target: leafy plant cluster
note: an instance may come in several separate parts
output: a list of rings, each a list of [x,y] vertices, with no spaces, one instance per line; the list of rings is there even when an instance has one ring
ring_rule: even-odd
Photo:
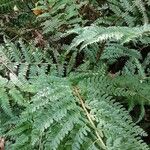
[[[150,13],[149,9],[150,5],[149,1],[145,0],[103,0],[99,1],[95,0],[46,0],[32,1],[24,0],[20,1],[14,0],[1,0],[0,7],[2,21],[0,29],[1,36],[0,53],[0,137],[5,139],[5,143],[0,143],[5,145],[5,150],[101,150],[150,150],[149,143],[145,139],[149,136],[150,118],[147,112],[150,102],[150,54],[149,50],[150,28],[149,21]],[[17,29],[22,30],[22,35]],[[26,14],[28,18],[21,16]]]

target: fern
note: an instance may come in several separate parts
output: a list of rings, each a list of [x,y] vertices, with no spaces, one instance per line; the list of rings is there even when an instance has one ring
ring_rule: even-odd
[[[16,4],[16,3],[20,1],[16,0],[2,0],[0,3],[0,12],[1,12],[5,13],[6,11],[9,12],[11,10],[13,10],[13,8]]]
[[[128,54],[129,49],[121,45],[111,43],[105,45],[107,51],[102,54],[99,64],[92,69],[84,64],[81,66],[73,73],[70,69],[70,65],[72,66],[75,62],[76,53],[73,53],[69,66],[67,77],[60,76],[58,64],[59,66],[61,54],[60,55],[52,50],[57,61],[55,65],[50,61],[50,70],[54,68],[54,75],[53,71],[47,72],[44,61],[48,59],[37,49],[33,46],[29,46],[25,44],[20,39],[19,43],[20,49],[15,44],[6,41],[6,45],[1,47],[1,55],[3,67],[11,74],[10,81],[3,78],[1,86],[2,92],[4,94],[5,102],[1,101],[2,113],[6,113],[11,119],[2,120],[1,134],[9,139],[10,144],[7,145],[7,148],[18,149],[54,149],[52,150],[62,149],[134,149],[145,150],[150,148],[141,140],[140,136],[146,136],[147,134],[133,122],[129,114],[118,101],[119,99],[126,100],[130,102],[141,103],[142,106],[149,103],[148,85],[145,83],[146,78],[142,66],[138,61],[141,57],[139,53],[134,50]],[[111,58],[110,57],[114,55],[110,53],[112,47],[113,49],[117,48],[122,52],[119,56],[129,56],[130,60],[126,63],[131,63],[130,59],[135,61],[130,65],[136,68],[131,70],[136,72],[137,67],[139,78],[136,79],[133,71],[134,81],[129,75],[133,73],[127,74],[122,71],[122,74],[126,74],[126,76],[117,77],[112,80],[106,73],[106,63],[103,67],[103,60]],[[148,27],[145,31],[135,28],[135,30],[140,32],[138,33],[131,32],[130,28],[128,32],[124,33],[120,40],[123,38],[124,41],[132,40],[138,35],[142,35],[149,32]],[[12,67],[17,65],[20,65],[18,73],[12,72]],[[89,47],[92,42],[87,42],[85,49]],[[133,35],[129,39],[126,33],[132,33]],[[142,112],[139,121],[143,116],[143,107],[141,107]],[[73,47],[79,45],[78,41]],[[86,73],[80,69],[85,68]],[[108,35],[105,40],[110,39]],[[131,68],[126,65],[125,68]],[[112,31],[112,27],[108,30]],[[123,78],[125,81],[119,80]],[[5,93],[7,89],[8,94]],[[18,108],[14,107],[16,104]],[[28,77],[26,76],[29,71]],[[130,82],[124,82],[127,80]]]
[[[118,103],[114,102],[113,97],[107,93],[109,93],[109,88],[104,79],[104,74],[100,72],[96,73],[87,74],[86,77],[83,76],[82,80],[79,80],[76,86],[76,78],[64,78],[64,79],[52,76],[47,78],[48,86],[47,85],[31,98],[31,102],[24,112],[19,116],[20,120],[18,120],[14,128],[5,135],[9,136],[13,135],[16,141],[20,141],[12,145],[13,149],[22,149],[26,148],[26,145],[32,146],[32,148],[55,149],[92,149],[93,145],[97,149],[125,149],[128,144],[127,149],[142,149],[144,150],[149,148],[141,140],[136,137],[139,135],[146,135],[145,132],[133,123],[131,117],[129,117],[128,112]],[[84,147],[85,142],[88,142],[88,146]],[[30,133],[28,132],[32,133],[25,136],[24,134]],[[25,140],[20,140],[22,136]]]
[[[69,29],[74,27],[77,26],[79,25],[77,24],[84,24],[87,22],[85,21],[84,21],[82,16],[80,13],[80,9],[89,2],[85,1],[86,2],[79,2],[79,3],[75,1],[71,0],[72,1],[68,0],[59,1],[61,0],[57,0],[55,1],[49,1],[48,3],[42,2],[41,3],[37,8],[46,10],[46,12],[39,16],[38,19],[40,19],[42,23],[41,24],[41,25],[43,29],[43,33],[46,34],[50,34],[50,33],[55,35],[54,37],[57,39],[58,38],[60,33],[58,32],[64,32],[66,29],[67,28]],[[57,34],[56,36],[55,33]],[[63,10],[63,14],[62,12]]]
[[[26,7],[29,3],[30,2],[28,0],[24,1],[16,0],[1,0],[0,3],[0,12],[3,13],[7,13],[15,11],[14,10],[14,6],[17,6],[19,8],[24,8],[22,6]],[[36,2],[36,0],[31,0],[33,1],[30,1],[32,3]]]
[[[70,31],[69,30],[67,34],[72,34],[74,33],[79,34],[74,40],[72,45],[71,48],[79,45],[82,44],[81,46],[81,50],[82,49],[89,45],[93,43],[106,41],[107,40],[115,41],[120,41],[121,44],[126,43],[132,40],[136,40],[136,38],[141,37],[144,35],[148,35],[149,33],[150,28],[149,26],[145,26],[133,28],[123,27],[115,27],[103,28],[95,26],[91,26],[83,28],[78,28]]]
[[[150,5],[148,1],[136,0],[133,1],[129,0],[95,1],[97,0],[87,1],[60,0],[50,1],[23,1],[4,0],[0,2],[0,12],[7,14],[6,8],[8,8],[8,12],[14,15],[9,17],[15,22],[9,23],[2,21],[2,34],[6,34],[4,24],[9,25],[15,29],[20,28],[21,33],[13,35],[11,40],[5,37],[0,46],[0,113],[1,117],[0,122],[0,137],[5,137],[5,149],[18,150],[82,150],[150,150],[149,146],[145,143],[143,139],[147,134],[142,128],[137,125],[144,117],[145,113],[145,106],[150,105],[149,70],[149,52],[144,57],[141,51],[149,46],[149,40],[150,30],[148,9]],[[32,18],[34,10],[41,10],[37,17],[36,30],[34,25],[24,21],[24,9]],[[31,40],[32,33],[28,36],[28,31],[38,32],[41,29],[44,35],[40,34],[40,38],[44,39],[44,44],[42,47],[35,45],[36,39]],[[141,109],[136,116],[131,117],[130,113],[137,104]],[[119,59],[124,59],[123,66],[119,65],[116,72],[113,66],[119,63]],[[15,5],[19,8],[19,12],[12,12]],[[37,6],[32,10],[33,5]],[[27,30],[28,26],[31,29]]]
[[[124,26],[124,25],[132,27],[135,26],[144,24],[148,24],[149,20],[148,21],[149,15],[150,15],[148,11],[149,7],[149,5],[147,6],[146,2],[142,0],[125,0],[127,1],[119,0],[120,1],[114,0],[109,0],[104,4],[106,5],[104,10],[103,13],[104,14],[103,17],[99,18],[96,20],[96,24],[109,25]],[[111,13],[111,14],[109,13],[110,11]]]
[[[123,90],[123,88],[118,88],[117,84],[113,85],[104,75],[104,71],[103,69],[98,73],[80,74],[71,77],[63,78],[51,75],[50,77],[42,74],[33,79],[31,75],[27,83],[16,89],[12,81],[9,81],[9,84],[12,84],[13,88],[9,89],[10,99],[7,97],[9,103],[11,98],[21,109],[22,106],[26,109],[19,113],[19,118],[14,121],[13,120],[5,123],[1,128],[2,134],[8,137],[15,137],[11,140],[17,141],[13,144],[11,144],[11,149],[28,149],[26,148],[35,149],[39,148],[50,149],[67,149],[65,148],[74,149],[101,149],[99,148],[108,149],[123,149],[128,143],[128,148],[135,149],[139,146],[139,149],[149,149],[144,143],[137,139],[137,135],[146,135],[140,128],[135,126],[127,113],[120,104],[114,102],[113,98],[122,96],[130,98],[130,101],[134,93]],[[15,61],[23,59],[27,64],[28,62],[31,66],[33,61],[35,61],[34,57],[30,57],[30,51],[28,51],[20,57],[13,56],[13,48],[17,48],[13,45],[8,45],[6,46],[12,49],[11,60]],[[6,86],[7,80],[3,79],[4,83],[0,87]],[[5,131],[13,124],[14,128],[9,129],[9,133]],[[26,94],[29,94],[29,100],[25,100]],[[6,104],[1,108],[9,108]],[[115,131],[119,129],[120,135]],[[5,55],[2,55],[4,60],[6,59]],[[124,138],[131,139],[126,141]],[[25,49],[24,45],[21,47]],[[12,109],[14,113],[16,110]],[[16,119],[16,116],[12,117]],[[20,93],[24,92],[24,94]]]
[[[5,35],[13,39],[11,40],[13,41],[20,38],[25,37],[23,38],[27,40],[31,39],[29,37],[31,34],[31,32],[29,32],[33,26],[34,28],[35,19],[36,19],[34,14],[33,14],[32,10],[34,7],[37,0],[31,0],[33,1],[25,0],[26,1],[18,0],[1,0],[0,3],[0,13],[2,14],[0,17],[1,24],[0,25],[0,29],[1,35]]]
[[[26,79],[31,76],[33,77],[40,73],[40,68],[44,69],[43,70],[43,72],[47,72],[48,65],[51,65],[51,60],[47,60],[50,62],[47,62],[46,57],[44,59],[44,55],[46,54],[42,54],[40,50],[33,45],[29,47],[23,43],[24,42],[20,39],[18,48],[16,45],[9,41],[5,40],[6,44],[5,46],[1,46],[0,57],[1,55],[2,60],[3,68],[6,68],[10,74],[11,75],[18,75],[18,78],[25,79]],[[45,68],[41,68],[44,66],[45,66]],[[20,45],[20,49],[19,47]],[[34,48],[34,52],[33,50]]]

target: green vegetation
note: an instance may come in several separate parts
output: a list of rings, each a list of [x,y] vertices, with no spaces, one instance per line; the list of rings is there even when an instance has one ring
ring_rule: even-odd
[[[6,150],[150,150],[150,144],[149,140],[150,134],[150,51],[150,26],[149,22],[150,14],[150,2],[146,0],[61,0],[1,0],[0,3],[0,150],[4,145]]]

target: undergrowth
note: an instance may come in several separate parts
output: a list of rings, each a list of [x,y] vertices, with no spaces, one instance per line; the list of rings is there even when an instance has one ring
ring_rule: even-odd
[[[0,3],[1,20],[0,33],[0,114],[0,150],[5,146],[5,150],[98,150],[102,149],[107,150],[150,150],[149,141],[144,139],[149,138],[149,131],[150,123],[149,114],[147,114],[150,102],[150,57],[149,48],[150,30],[149,19],[150,15],[149,8],[149,1],[143,0],[118,0],[89,1],[75,0],[47,0],[33,1],[2,0]],[[139,109],[135,112],[136,106]]]

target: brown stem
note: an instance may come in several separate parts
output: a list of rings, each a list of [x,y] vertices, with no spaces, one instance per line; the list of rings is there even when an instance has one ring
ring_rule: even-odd
[[[76,98],[77,96],[79,100],[82,107],[85,112],[88,119],[90,123],[93,127],[95,130],[96,128],[96,126],[93,121],[91,116],[87,110],[87,109],[81,96],[77,87],[74,87],[74,91]],[[99,133],[97,132],[99,131],[95,131],[96,137],[97,135],[98,141],[99,141],[102,148],[105,149],[106,149],[106,146],[103,141]]]
[[[0,150],[4,150],[5,141],[4,138],[0,138]]]

